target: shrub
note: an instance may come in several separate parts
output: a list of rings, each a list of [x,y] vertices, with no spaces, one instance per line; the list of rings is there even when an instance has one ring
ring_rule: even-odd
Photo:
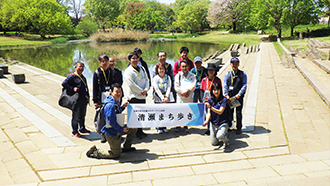
[[[67,42],[68,38],[64,37],[57,37],[59,38],[52,39],[51,42],[52,43],[54,44],[65,43]]]
[[[98,28],[98,24],[91,19],[92,18],[87,17],[87,18],[83,20],[80,22],[79,23],[76,28],[76,33],[84,34],[88,37],[93,34],[97,32]]]

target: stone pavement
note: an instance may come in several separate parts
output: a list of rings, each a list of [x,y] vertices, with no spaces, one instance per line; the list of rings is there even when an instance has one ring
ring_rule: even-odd
[[[177,129],[172,129],[166,134],[157,134],[155,129],[145,130],[148,136],[141,140],[135,139],[134,146],[139,150],[135,152],[122,154],[120,160],[102,160],[87,158],[85,153],[94,143],[99,149],[108,150],[108,144],[101,144],[99,140],[100,136],[94,132],[90,135],[85,135],[81,138],[76,138],[71,135],[70,118],[71,114],[69,110],[59,107],[57,103],[61,90],[60,82],[65,78],[54,74],[22,63],[18,65],[9,65],[10,73],[25,72],[27,82],[23,84],[13,84],[10,75],[0,79],[0,147],[0,185],[29,185],[33,186],[56,185],[158,185],[300,185],[330,185],[330,110],[297,69],[284,68],[272,43],[264,43],[260,44],[260,49],[259,53],[244,54],[240,56],[240,67],[248,74],[248,89],[245,99],[244,118],[249,118],[244,124],[247,130],[240,135],[230,132],[230,150],[216,149],[210,144],[209,136],[204,136],[205,128],[201,127],[190,127],[187,134]],[[87,112],[86,123],[88,128],[93,129],[94,108],[90,105]],[[218,76],[223,80],[225,73],[231,68],[227,64]],[[230,57],[228,52],[223,54],[224,62],[228,62]],[[253,126],[253,131],[248,129]]]

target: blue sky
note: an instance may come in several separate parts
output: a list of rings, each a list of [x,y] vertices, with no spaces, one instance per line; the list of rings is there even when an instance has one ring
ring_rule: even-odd
[[[174,3],[176,1],[174,0],[157,0],[158,2],[162,3],[171,4],[169,3]]]

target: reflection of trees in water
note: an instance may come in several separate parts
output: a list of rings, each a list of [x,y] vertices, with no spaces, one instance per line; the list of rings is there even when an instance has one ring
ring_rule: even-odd
[[[191,43],[179,41],[169,41],[167,42],[149,42],[127,43],[123,44],[117,43],[103,43],[99,44],[95,43],[89,43],[71,44],[41,47],[14,49],[0,50],[0,56],[4,58],[10,58],[53,72],[57,74],[65,76],[73,71],[73,65],[76,61],[81,60],[85,62],[87,67],[86,72],[94,72],[99,67],[98,58],[99,55],[104,54],[115,58],[115,67],[122,70],[125,70],[128,64],[127,55],[137,47],[141,48],[143,52],[142,57],[147,62],[150,68],[157,63],[158,63],[157,54],[161,49],[167,53],[167,62],[176,61],[180,56],[179,51],[182,46],[189,47],[189,57],[192,61],[195,56],[204,57],[224,48],[228,48],[228,46],[202,43]]]

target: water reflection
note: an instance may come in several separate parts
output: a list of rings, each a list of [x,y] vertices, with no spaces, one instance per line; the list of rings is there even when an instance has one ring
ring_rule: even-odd
[[[89,82],[95,70],[99,67],[98,56],[102,54],[106,54],[115,58],[115,64],[116,68],[123,70],[127,67],[128,63],[127,56],[134,48],[139,47],[143,51],[142,58],[148,63],[150,71],[151,72],[154,65],[158,63],[157,54],[161,49],[167,53],[167,62],[173,65],[176,60],[180,57],[179,51],[182,46],[185,46],[189,48],[189,57],[192,61],[195,56],[201,56],[202,58],[224,48],[229,47],[225,45],[208,44],[204,43],[195,43],[172,41],[167,42],[151,42],[129,43],[125,44],[119,43],[85,43],[75,44],[57,45],[42,47],[25,48],[0,50],[0,57],[21,61],[45,70],[50,71],[63,76],[67,76],[69,73],[74,72],[73,64],[81,59],[85,64],[85,69],[84,74]]]

